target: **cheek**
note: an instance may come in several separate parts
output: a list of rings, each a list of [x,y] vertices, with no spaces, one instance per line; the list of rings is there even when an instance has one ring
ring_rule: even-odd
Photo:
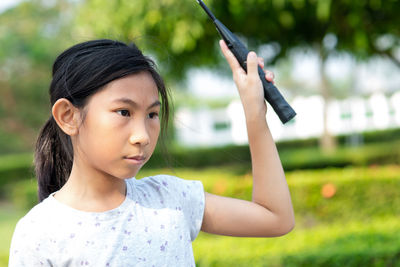
[[[106,114],[98,114],[95,119],[93,117],[86,118],[84,125],[82,125],[82,131],[80,131],[80,145],[85,149],[87,154],[91,154],[97,156],[102,155],[102,158],[107,157],[107,155],[112,155],[114,150],[121,149],[117,141],[122,139],[117,137],[124,133],[123,132],[117,120],[111,118],[113,117]]]
[[[150,123],[149,130],[151,138],[153,142],[157,142],[160,132],[160,124],[159,120],[155,120]]]

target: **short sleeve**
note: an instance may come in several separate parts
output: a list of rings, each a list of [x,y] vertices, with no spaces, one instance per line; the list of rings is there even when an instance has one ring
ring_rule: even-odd
[[[163,179],[173,184],[174,191],[179,202],[181,203],[183,212],[187,226],[190,231],[190,237],[192,241],[194,241],[201,229],[204,214],[205,204],[205,196],[204,189],[203,185],[201,181],[191,180],[185,180],[177,177],[171,176],[164,176],[163,174]]]
[[[9,267],[20,266],[52,266],[50,247],[43,241],[47,240],[47,234],[50,228],[51,220],[43,208],[46,207],[46,199],[33,208],[23,217],[17,222],[11,241],[9,259]],[[52,215],[55,216],[54,212]]]
[[[182,189],[183,205],[185,217],[189,224],[190,230],[190,235],[192,242],[196,238],[201,229],[204,214],[205,202],[205,197],[203,185],[200,181],[185,181],[185,185]]]

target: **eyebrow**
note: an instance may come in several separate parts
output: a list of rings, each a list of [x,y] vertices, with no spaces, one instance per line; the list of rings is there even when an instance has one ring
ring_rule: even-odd
[[[111,102],[118,102],[127,104],[134,107],[138,107],[139,105],[139,104],[128,98],[118,98],[120,99],[116,99]],[[161,102],[158,100],[157,100],[149,106],[148,109],[150,109],[157,106],[161,106]]]

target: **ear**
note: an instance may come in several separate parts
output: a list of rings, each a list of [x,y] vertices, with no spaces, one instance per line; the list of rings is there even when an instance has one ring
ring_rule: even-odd
[[[80,123],[80,113],[79,109],[74,106],[70,101],[65,98],[61,98],[56,101],[52,108],[52,113],[53,117],[58,125],[63,131],[65,133],[70,136],[77,135]]]

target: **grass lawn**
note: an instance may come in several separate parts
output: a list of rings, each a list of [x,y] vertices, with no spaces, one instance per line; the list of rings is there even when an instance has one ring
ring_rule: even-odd
[[[287,172],[287,179],[291,192],[296,214],[296,228],[288,235],[277,238],[237,238],[209,235],[201,232],[193,244],[197,266],[393,266],[400,266],[400,195],[397,191],[400,187],[400,166],[394,166],[354,167],[335,169],[297,171]],[[160,173],[166,173],[189,179],[202,180],[206,191],[227,196],[235,196],[245,199],[250,199],[252,182],[250,171],[240,166],[198,169],[152,170],[142,170],[138,178]],[[7,266],[10,241],[16,222],[24,213],[10,204],[2,203],[0,209],[0,266]],[[326,184],[335,186],[334,196],[324,197],[322,191]],[[24,183],[29,187],[34,183]],[[18,188],[21,193],[22,188]]]
[[[387,254],[400,252],[400,221],[397,217],[393,216],[386,218],[374,219],[368,222],[350,221],[318,226],[307,229],[295,229],[286,236],[275,238],[241,238],[217,236],[201,233],[193,244],[196,261],[199,266],[288,266],[284,263],[285,258],[292,257],[302,258],[308,255],[315,257],[317,254],[321,257],[334,257],[340,254],[356,255],[373,249],[374,253]]]
[[[7,266],[8,262],[8,256],[10,243],[13,232],[16,224],[19,218],[21,218],[24,214],[24,212],[18,210],[8,203],[0,203],[0,238],[1,236],[0,243],[0,267]]]

